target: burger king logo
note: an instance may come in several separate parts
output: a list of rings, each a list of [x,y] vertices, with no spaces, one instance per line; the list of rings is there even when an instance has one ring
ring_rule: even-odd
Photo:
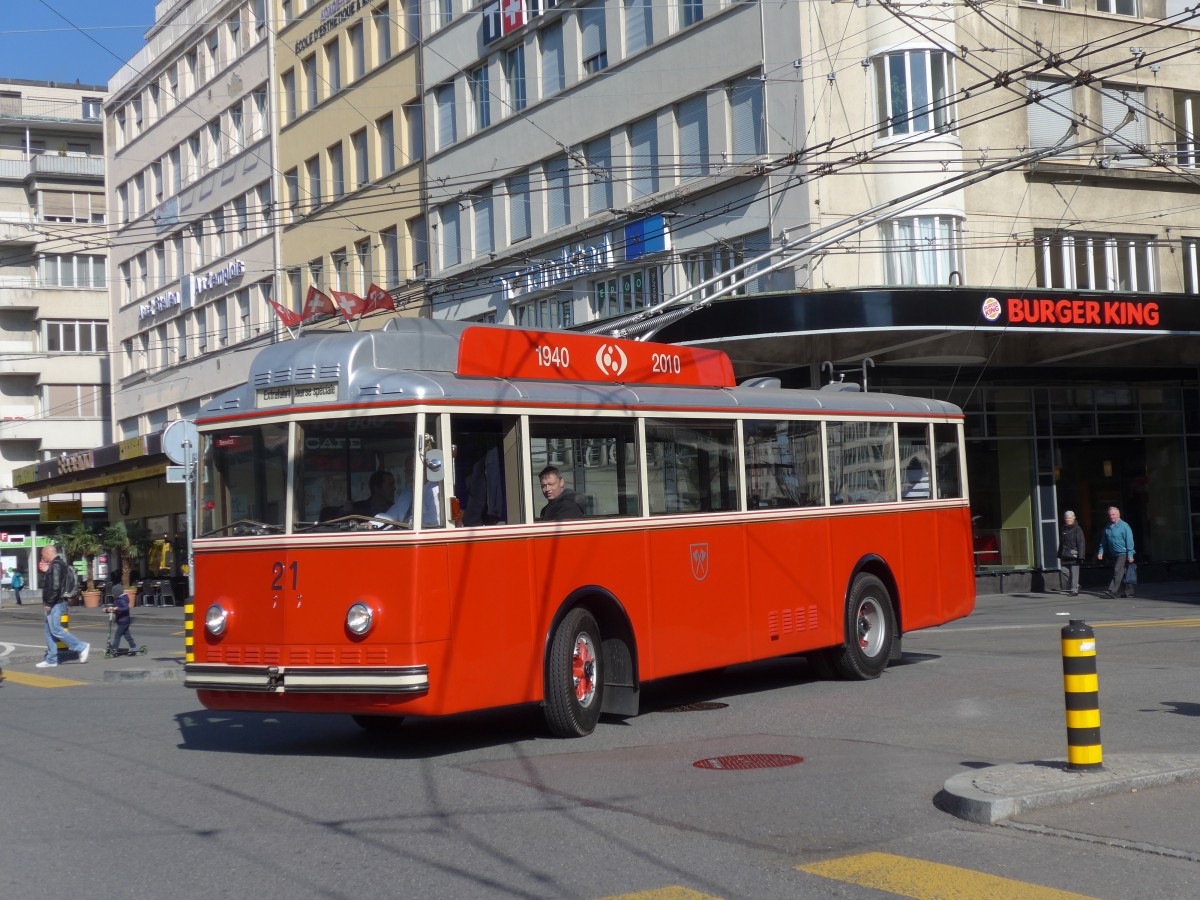
[[[982,314],[985,319],[990,322],[995,322],[1000,316],[1002,312],[1002,306],[999,300],[993,297],[989,297],[984,300],[982,307]]]

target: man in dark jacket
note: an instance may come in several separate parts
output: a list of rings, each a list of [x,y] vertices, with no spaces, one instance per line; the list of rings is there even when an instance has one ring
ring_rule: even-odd
[[[1078,595],[1080,587],[1080,566],[1085,554],[1085,538],[1082,528],[1077,524],[1075,512],[1067,510],[1063,516],[1064,523],[1059,543],[1058,556],[1062,570],[1067,579],[1071,596]]]
[[[44,660],[35,665],[39,668],[58,666],[58,642],[65,644],[68,650],[78,654],[80,663],[86,663],[90,649],[90,644],[80,641],[62,627],[61,620],[66,611],[68,600],[65,592],[68,579],[72,577],[68,572],[68,565],[59,554],[58,548],[52,545],[42,547],[39,569],[43,574],[43,609],[46,617],[45,630],[47,653]]]
[[[564,481],[558,468],[548,465],[539,474],[539,480],[542,492],[548,502],[538,518],[543,521],[576,519],[587,517],[583,507],[583,498],[574,492],[566,489]]]

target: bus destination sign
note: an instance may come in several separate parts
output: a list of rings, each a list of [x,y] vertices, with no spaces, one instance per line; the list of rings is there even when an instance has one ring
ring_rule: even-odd
[[[725,353],[707,349],[618,339],[605,336],[472,326],[464,331],[459,346],[458,374],[462,376],[590,382],[656,384],[710,387],[735,387],[735,381],[731,362]]]

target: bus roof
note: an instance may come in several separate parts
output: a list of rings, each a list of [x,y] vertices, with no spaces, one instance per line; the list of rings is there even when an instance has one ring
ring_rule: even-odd
[[[848,390],[797,390],[766,386],[736,386],[729,357],[719,351],[564,332],[534,331],[503,326],[416,318],[394,318],[381,330],[365,332],[314,332],[266,347],[253,359],[247,384],[215,397],[200,413],[199,422],[267,415],[284,409],[311,410],[385,405],[453,402],[481,406],[533,405],[568,408],[742,410],[788,413],[898,414],[922,416],[961,416],[961,410],[949,403],[930,399]]]

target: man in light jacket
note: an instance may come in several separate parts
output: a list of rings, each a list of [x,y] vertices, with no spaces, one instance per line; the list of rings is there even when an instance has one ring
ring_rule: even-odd
[[[1109,599],[1117,596],[1134,597],[1134,588],[1124,582],[1127,563],[1134,563],[1134,541],[1131,527],[1120,518],[1120,510],[1114,506],[1108,508],[1109,525],[1105,528],[1097,558],[1102,561],[1107,551],[1112,562],[1113,573],[1108,590],[1103,595]]]

